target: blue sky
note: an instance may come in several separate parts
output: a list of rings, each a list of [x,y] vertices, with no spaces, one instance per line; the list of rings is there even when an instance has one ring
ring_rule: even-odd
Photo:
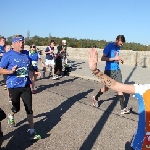
[[[127,42],[134,42],[143,44],[150,45],[150,0],[123,0],[125,1],[117,0],[52,0],[1,0],[0,28],[0,34],[6,37],[11,36],[17,34],[27,35],[27,31],[30,30],[30,37],[37,35],[43,37],[48,37],[50,32],[53,37],[67,37],[81,39],[92,39],[99,40],[114,41],[117,35],[124,34]]]

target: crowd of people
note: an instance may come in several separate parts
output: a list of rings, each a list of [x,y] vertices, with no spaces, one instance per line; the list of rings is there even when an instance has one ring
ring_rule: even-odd
[[[10,127],[14,127],[16,125],[14,117],[16,113],[20,111],[20,98],[21,98],[24,104],[28,122],[29,122],[30,132],[30,140],[38,140],[42,137],[35,131],[34,126],[33,116],[32,101],[32,94],[36,94],[35,85],[36,79],[41,76],[41,74],[38,69],[38,62],[39,60],[42,64],[44,68],[45,66],[47,71],[51,65],[52,69],[52,74],[53,78],[51,79],[56,79],[60,77],[61,76],[63,64],[67,64],[66,59],[66,41],[64,40],[62,41],[62,45],[58,47],[58,52],[54,54],[54,41],[50,41],[50,46],[47,47],[45,51],[46,57],[46,62],[43,61],[36,48],[36,45],[34,44],[31,45],[29,50],[24,50],[24,45],[25,41],[23,36],[21,35],[16,35],[16,36],[12,38],[12,45],[7,45],[5,44],[6,40],[4,37],[0,37],[0,72],[3,76],[4,82],[4,89],[9,91],[8,92],[8,99],[12,106],[9,114],[8,115],[8,123]],[[0,108],[0,122],[7,117],[4,111]],[[3,133],[1,129],[1,123],[0,125],[0,142],[1,140],[2,135],[3,137]]]
[[[62,65],[67,65],[66,48],[66,41],[62,40],[62,45],[57,47],[58,51],[57,53],[54,53],[54,46],[55,42],[51,41],[49,46],[45,49],[46,59],[45,64],[44,62],[36,49],[36,45],[32,44],[30,47],[30,50],[24,50],[24,37],[21,35],[17,35],[12,38],[12,46],[5,45],[5,38],[0,36],[0,74],[4,74],[4,80],[5,84],[4,88],[8,90],[9,97],[12,107],[8,115],[8,123],[10,127],[15,127],[15,121],[14,117],[16,113],[20,111],[20,98],[22,98],[25,108],[30,129],[30,140],[38,140],[42,137],[35,131],[34,126],[33,116],[32,101],[32,94],[36,94],[35,86],[36,78],[42,76],[38,69],[38,62],[39,60],[46,69],[44,70],[51,70],[52,74],[52,79],[57,79],[61,77],[62,69]],[[141,85],[137,84],[131,85],[123,84],[121,71],[118,63],[124,63],[123,58],[119,55],[121,46],[125,43],[125,39],[124,35],[117,35],[115,42],[111,42],[107,44],[103,51],[103,54],[100,61],[106,61],[106,64],[104,73],[97,69],[98,54],[95,48],[91,49],[88,54],[88,59],[89,67],[93,74],[100,79],[100,80],[104,85],[104,87],[100,89],[96,95],[92,97],[92,104],[94,107],[98,107],[98,98],[105,92],[109,89],[111,89],[118,92],[118,100],[120,101],[121,111],[121,115],[130,113],[130,110],[124,106],[124,98],[123,93],[135,94],[135,96],[138,100],[139,108],[139,119],[137,131],[133,138],[131,143],[131,147],[135,150],[145,150],[150,147],[147,145],[147,141],[150,141],[150,130],[149,121],[150,123],[149,114],[149,98],[150,84]],[[0,121],[6,118],[5,112],[0,108]],[[2,130],[0,133],[0,137],[3,135]]]

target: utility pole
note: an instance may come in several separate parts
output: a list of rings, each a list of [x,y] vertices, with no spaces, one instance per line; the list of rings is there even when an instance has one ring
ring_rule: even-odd
[[[27,33],[27,38],[29,41],[30,37],[30,30],[28,30]]]
[[[49,44],[51,40],[51,33],[49,33]]]

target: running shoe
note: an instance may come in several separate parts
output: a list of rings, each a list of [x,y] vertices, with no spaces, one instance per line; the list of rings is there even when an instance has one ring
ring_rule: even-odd
[[[8,94],[8,100],[11,104],[12,101],[10,96]]]
[[[95,98],[95,96],[92,96],[92,104],[94,107],[98,107],[98,102]]]
[[[130,112],[130,111],[127,107],[122,110],[121,111],[121,115],[125,114],[129,114]]]
[[[57,79],[55,75],[54,75],[52,79],[55,80]]]
[[[32,94],[36,94],[36,90],[32,90]]]
[[[15,122],[13,117],[12,119],[12,117],[9,113],[8,116],[8,125],[11,127],[15,127]]]
[[[41,139],[41,136],[39,135],[34,131],[31,135],[30,133],[30,140],[32,141],[33,140],[37,140]]]
[[[7,90],[7,85],[4,85],[4,90]]]

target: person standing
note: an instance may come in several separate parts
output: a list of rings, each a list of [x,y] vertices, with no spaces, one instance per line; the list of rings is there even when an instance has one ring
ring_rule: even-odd
[[[67,51],[66,40],[62,40],[62,44],[58,47],[58,52],[62,57],[62,65],[63,65],[67,64],[67,60],[66,55]]]

